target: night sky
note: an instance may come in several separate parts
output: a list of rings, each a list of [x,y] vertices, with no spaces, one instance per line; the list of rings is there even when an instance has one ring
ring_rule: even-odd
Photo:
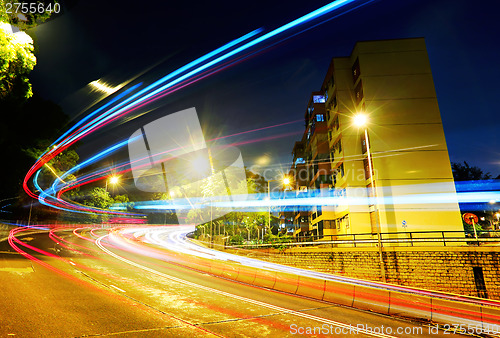
[[[304,128],[303,117],[311,91],[319,90],[332,57],[349,56],[356,41],[420,37],[425,37],[451,161],[464,161],[480,167],[496,176],[500,174],[500,152],[499,145],[500,115],[497,102],[500,76],[497,1],[434,0],[422,1],[381,0],[372,2],[270,47],[258,54],[163,100],[156,110],[128,123],[117,125],[90,139],[82,147],[82,155],[99,150],[104,146],[126,138],[143,124],[169,113],[196,106],[207,138],[293,121],[298,122],[230,140],[237,141],[264,139],[258,142],[240,146],[247,167],[257,163],[266,163],[265,158],[287,170],[293,143],[300,138]],[[63,15],[36,28],[37,55],[38,63],[31,75],[34,91],[46,98],[62,104],[67,114],[76,117],[85,105],[95,98],[86,89],[89,82],[100,79],[116,85],[149,70],[133,82],[150,83],[182,65],[242,35],[261,27],[269,31],[328,3],[323,1],[283,1],[277,2],[253,1],[246,4],[234,1],[215,2],[163,1],[134,2],[122,1],[81,0],[66,8]]]

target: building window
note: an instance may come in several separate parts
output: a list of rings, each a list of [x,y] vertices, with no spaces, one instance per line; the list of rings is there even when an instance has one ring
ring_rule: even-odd
[[[333,129],[338,130],[339,128],[339,121],[338,116],[337,116],[334,121],[333,124]]]
[[[367,149],[366,138],[364,134],[360,135],[361,137],[361,146],[362,154],[366,153],[367,151]]]
[[[314,107],[312,102],[308,108],[308,113],[311,114],[312,114],[313,110],[314,112]]]
[[[358,104],[362,101],[363,97],[363,90],[362,81],[360,80],[358,84],[356,86],[354,91],[356,104]]]
[[[343,228],[347,230],[350,226],[349,219],[349,215],[346,215],[342,217],[335,220],[337,227],[338,230],[342,230],[340,229]]]
[[[316,121],[319,122],[324,122],[325,120],[324,114],[317,114],[316,117]]]
[[[343,189],[335,189],[334,193],[334,197],[341,198],[346,197],[346,190],[345,188]]]
[[[314,95],[313,98],[313,103],[325,103],[325,96],[323,95]]]
[[[304,158],[300,157],[298,157],[295,162],[295,165],[300,164],[304,164],[305,162]]]
[[[335,221],[329,220],[325,220],[323,221],[324,227],[324,229],[335,229]]]
[[[338,152],[340,153],[342,152],[342,148],[341,139],[339,139],[333,146],[333,150],[334,152]]]
[[[317,179],[320,184],[330,184],[332,183],[331,179],[331,175],[319,175]]]
[[[369,163],[367,158],[366,157],[363,161],[364,168],[365,174],[365,179],[369,179],[370,178],[370,174]],[[373,174],[373,161],[372,164],[372,176]]]
[[[321,222],[318,222],[318,239],[320,239],[324,237],[324,233],[323,229],[324,225],[323,226],[323,221],[319,221]]]
[[[342,178],[344,175],[344,164],[342,163],[341,162],[340,166],[339,166],[334,170],[334,174],[336,175],[340,174],[340,178]]]
[[[370,199],[370,202],[371,200],[374,196],[374,189],[372,189],[372,185],[371,183],[367,185],[367,194]],[[372,202],[371,204],[373,204]]]
[[[326,88],[327,86],[327,90],[328,89],[333,87],[335,82],[334,81],[334,76],[332,75],[328,81],[327,84]]]
[[[359,59],[357,58],[352,67],[353,84],[354,82],[355,84],[360,75],[360,72]]]

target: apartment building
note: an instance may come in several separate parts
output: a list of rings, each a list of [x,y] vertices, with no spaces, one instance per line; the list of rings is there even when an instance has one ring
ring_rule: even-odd
[[[335,235],[366,233],[390,233],[432,231],[463,231],[449,157],[424,38],[408,39],[357,42],[350,56],[332,59],[320,91],[312,93],[305,114],[306,125],[303,137],[293,148],[293,163],[290,170],[297,196],[334,196],[333,202],[295,210],[282,216],[285,222],[294,222],[294,236],[331,239]]]

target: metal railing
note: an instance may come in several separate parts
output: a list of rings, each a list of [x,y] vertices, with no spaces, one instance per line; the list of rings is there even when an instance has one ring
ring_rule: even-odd
[[[412,232],[392,232],[376,234],[369,233],[349,234],[301,237],[288,237],[265,243],[250,243],[235,245],[226,244],[225,248],[242,248],[249,249],[277,247],[336,247],[340,248],[345,247],[377,247],[379,242],[379,235],[381,246],[384,247],[405,246],[409,247],[418,246],[500,246],[500,230],[494,231],[480,231],[477,238],[474,237],[474,233],[463,231],[434,231]]]

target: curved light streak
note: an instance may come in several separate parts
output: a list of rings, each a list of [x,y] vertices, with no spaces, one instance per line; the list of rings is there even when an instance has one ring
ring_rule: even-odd
[[[28,181],[42,166],[75,142],[100,128],[121,114],[126,114],[131,109],[151,98],[156,96],[204,71],[214,67],[226,60],[287,31],[323,16],[354,2],[363,2],[359,0],[337,0],[267,33],[258,37],[254,37],[262,31],[262,29],[255,30],[191,62],[158,80],[136,93],[111,107],[111,104],[123,98],[139,86],[139,84],[120,95],[115,99],[92,113],[74,126],[58,139],[52,148],[43,154],[32,167],[27,174],[23,182],[23,187],[27,194],[51,206],[60,206],[61,200],[47,202],[47,193],[38,195],[28,188]],[[97,114],[109,106],[108,110],[98,115]],[[53,191],[58,185],[53,183],[52,187]],[[88,212],[90,212],[90,208],[82,208]],[[90,120],[91,116],[96,117]],[[65,204],[74,205],[66,202]]]

